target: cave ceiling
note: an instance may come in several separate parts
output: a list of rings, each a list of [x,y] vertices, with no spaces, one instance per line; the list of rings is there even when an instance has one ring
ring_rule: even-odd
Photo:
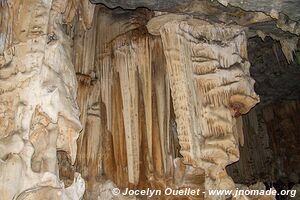
[[[300,13],[298,12],[300,8],[300,4],[298,0],[275,0],[271,1],[267,0],[217,0],[225,6],[231,6],[238,7],[244,10],[249,11],[259,11],[267,13],[270,13],[272,9],[290,16],[291,19],[298,21],[300,20]],[[160,0],[156,1],[150,0],[140,0],[136,1],[120,0],[91,0],[91,2],[96,3],[101,3],[111,8],[117,7],[121,7],[127,9],[134,9],[138,7],[146,7],[153,10],[158,10],[181,11],[185,8],[194,3],[202,4],[206,1],[196,0]],[[213,5],[213,0],[209,2]]]
[[[219,21],[227,23],[236,23],[240,25],[246,26],[249,28],[248,35],[253,36],[258,30],[267,35],[271,35],[276,39],[283,37],[292,37],[291,33],[299,36],[300,32],[299,20],[300,21],[300,0],[290,0],[292,1],[282,0],[271,1],[265,0],[241,0],[217,0],[219,1],[211,0],[160,0],[156,1],[146,0],[133,1],[123,0],[91,0],[92,3],[96,3],[103,4],[110,8],[115,8],[120,7],[124,9],[135,9],[141,7],[147,8],[154,11],[159,11],[176,13],[187,14],[197,18],[203,18],[214,21]]]

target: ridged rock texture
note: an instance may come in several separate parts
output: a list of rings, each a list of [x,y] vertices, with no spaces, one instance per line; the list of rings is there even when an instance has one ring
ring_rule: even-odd
[[[63,200],[142,199],[134,196],[113,196],[111,190],[115,187],[137,189],[194,188],[203,191],[211,189],[233,189],[246,186],[235,185],[225,168],[240,159],[239,147],[245,145],[241,153],[247,156],[249,152],[260,153],[246,149],[253,144],[259,144],[264,154],[257,156],[266,162],[275,149],[278,141],[274,124],[286,114],[292,115],[294,121],[298,120],[299,103],[290,103],[277,115],[272,107],[250,110],[261,100],[254,90],[255,81],[251,78],[247,46],[248,37],[258,34],[263,39],[268,35],[281,44],[283,58],[292,63],[297,46],[293,41],[297,41],[297,28],[284,32],[282,27],[271,30],[244,27],[255,22],[274,22],[271,17],[262,13],[246,13],[229,7],[227,12],[218,12],[225,9],[215,2],[201,4],[187,4],[187,14],[152,11],[145,8],[126,10],[120,8],[110,9],[102,5],[95,5],[86,0],[30,0],[26,1],[2,0],[0,12],[0,200],[27,200],[56,199]],[[240,164],[227,168],[231,175],[239,181],[239,174],[250,175],[243,167],[249,164],[247,157],[243,157]],[[226,196],[208,196],[201,192],[200,196],[156,196],[151,199],[226,199]],[[238,196],[236,200],[249,199],[273,199],[273,197],[252,197]],[[253,128],[262,140],[258,142],[249,136]],[[300,128],[292,122],[286,121],[293,133]],[[286,162],[299,164],[283,156],[277,166]],[[261,183],[250,187],[265,189]],[[168,4],[161,4],[163,10],[168,11]],[[265,164],[257,163],[253,171]],[[289,152],[282,151],[274,155],[279,156]],[[291,152],[298,153],[296,146]],[[181,4],[185,5],[183,1],[173,1]],[[289,140],[284,141],[290,144],[295,144]],[[275,146],[269,151],[271,143]],[[190,11],[196,16],[188,15]],[[218,7],[208,7],[212,4]],[[241,116],[251,111],[247,116]]]
[[[206,189],[221,188],[232,188],[235,186],[224,170],[227,165],[238,160],[239,155],[238,146],[243,137],[240,115],[249,111],[259,100],[253,89],[254,82],[249,75],[249,63],[247,59],[247,40],[243,28],[239,26],[227,26],[223,24],[213,24],[200,20],[191,20],[179,15],[169,15],[152,18],[153,14],[142,8],[134,12],[117,9],[112,11],[100,6],[96,11],[92,28],[86,32],[78,23],[74,37],[75,66],[79,85],[78,100],[81,111],[81,121],[84,128],[78,142],[78,154],[74,170],[80,171],[87,182],[86,198],[91,199],[104,187],[108,187],[106,179],[110,179],[119,187],[163,189],[167,187],[190,187]],[[64,177],[73,177],[66,164],[60,164]],[[185,20],[169,22],[173,17]],[[148,23],[148,29],[144,26]],[[159,199],[168,197],[156,197]]]
[[[202,20],[178,18],[180,20],[174,20],[175,16],[161,16],[151,19],[148,25],[150,32],[157,32],[151,27],[160,27],[160,32],[164,46],[164,50],[167,61],[167,69],[169,77],[178,131],[178,136],[184,163],[204,169],[206,174],[205,184],[206,188],[234,189],[234,182],[226,175],[225,168],[228,165],[238,160],[239,156],[238,146],[243,137],[240,115],[248,112],[259,100],[253,89],[254,81],[250,78],[249,69],[250,64],[247,60],[247,49],[245,33],[240,27],[230,26],[226,26],[222,24],[211,24]],[[158,26],[154,23],[163,23],[162,26]]]
[[[0,188],[1,200],[50,199],[81,199],[85,190],[85,184],[79,173],[74,175],[74,184],[67,188],[59,180],[59,173],[56,153],[58,149],[67,152],[72,163],[75,163],[77,148],[77,139],[82,126],[79,120],[80,113],[76,102],[77,88],[77,83],[74,66],[72,60],[71,38],[63,24],[65,20],[72,20],[74,16],[74,8],[70,9],[73,3],[69,1],[43,1],[35,0],[25,1],[3,1],[0,9],[1,19],[1,37],[0,96],[0,104],[1,110],[0,121],[1,125],[0,134],[0,162]]]
[[[255,90],[260,96],[261,102],[243,118],[244,145],[240,149],[240,161],[226,168],[236,183],[251,184],[257,181],[275,183],[280,180],[286,189],[289,188],[291,184],[295,184],[299,181],[300,173],[298,169],[299,163],[299,133],[299,111],[300,83],[299,75],[300,73],[299,62],[288,63],[280,47],[280,43],[268,37],[263,41],[260,38],[256,37],[248,40],[248,48],[249,60],[252,64],[250,70],[251,75],[256,81]],[[298,49],[300,44],[298,41]]]

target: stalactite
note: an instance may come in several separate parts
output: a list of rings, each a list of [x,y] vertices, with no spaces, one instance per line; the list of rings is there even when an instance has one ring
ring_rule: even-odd
[[[138,54],[135,59],[138,64],[138,74],[140,81],[141,79],[142,88],[143,98],[145,109],[146,131],[148,145],[148,150],[150,158],[148,159],[152,160],[152,107],[152,81],[151,62],[150,64],[151,59],[151,55],[149,51],[150,51],[149,42],[148,38],[144,38],[146,39],[142,39],[142,41],[138,41],[138,44],[142,46],[137,46],[134,48],[139,49]]]
[[[166,173],[170,171],[170,165],[168,162],[169,158],[167,157],[170,152],[171,146],[170,133],[169,129],[170,119],[170,91],[168,79],[166,76],[166,72],[164,67],[166,62],[165,59],[158,59],[162,57],[162,44],[160,40],[154,40],[150,49],[154,49],[153,56],[152,54],[153,63],[157,62],[158,64],[154,66],[154,75],[153,79],[156,96],[157,109],[158,115],[158,119],[160,136],[162,153],[164,168],[164,172]]]
[[[113,70],[110,56],[110,50],[109,50],[111,42],[119,36],[127,32],[140,26],[142,22],[139,22],[145,20],[141,17],[136,17],[135,15],[139,16],[140,10],[136,13],[126,11],[119,9],[115,11],[120,14],[116,15],[113,15],[113,12],[100,6],[97,13],[95,23],[97,23],[97,27],[95,24],[97,35],[96,37],[97,43],[95,63],[97,67],[95,70],[100,79],[101,83],[101,94],[102,102],[105,104],[106,108],[107,126],[109,131],[111,131],[112,123],[112,118],[111,113],[112,107],[111,103],[112,99],[111,96],[112,78]],[[85,46],[89,47],[88,45]]]
[[[289,63],[294,61],[294,54],[297,47],[298,39],[298,37],[293,37],[295,38],[288,39],[284,39],[280,40],[281,48],[282,46],[282,51],[284,54],[288,62]]]
[[[170,183],[166,181],[166,177],[170,176],[174,173],[173,160],[177,154],[176,135],[173,136],[174,128],[170,134],[171,109],[169,81],[165,68],[166,63],[163,51],[161,39],[157,37],[153,37],[146,33],[143,27],[133,30],[125,26],[125,31],[123,24],[127,24],[122,15],[116,16],[111,16],[106,10],[98,15],[102,19],[97,28],[97,44],[99,47],[96,62],[97,68],[95,69],[96,75],[100,81],[100,86],[101,100],[105,109],[101,111],[101,115],[105,115],[105,120],[107,132],[103,137],[103,151],[101,164],[93,161],[88,165],[92,165],[96,168],[103,168],[102,173],[108,178],[121,187],[155,187],[163,188]],[[104,31],[101,27],[106,27],[112,20],[116,20],[114,24]],[[130,139],[130,134],[134,134],[137,139]],[[82,170],[89,167],[88,171],[93,168],[89,166],[85,166]],[[89,148],[85,142],[82,148]],[[96,184],[104,184],[103,179]],[[95,195],[95,191],[87,194],[91,195]],[[129,19],[134,21],[136,16],[133,14],[133,19]],[[134,141],[134,145],[127,143]],[[191,178],[186,178],[188,182]],[[92,170],[88,173],[92,174]]]
[[[92,170],[93,165],[87,165],[93,162],[98,162],[99,159],[94,155],[99,153],[97,145],[100,145],[99,139],[98,135],[102,133],[101,131],[100,115],[99,111],[95,105],[99,105],[99,93],[95,91],[100,89],[100,84],[95,74],[95,69],[96,35],[96,21],[93,21],[93,27],[86,31],[86,25],[77,17],[74,29],[74,40],[73,61],[77,76],[78,85],[77,96],[77,101],[80,111],[80,121],[82,124],[81,134],[77,142],[78,147],[77,151],[78,155],[76,159],[76,168],[81,171],[84,178],[88,178],[88,173],[93,174],[90,176],[96,176],[99,168],[95,168]],[[90,178],[88,183],[89,187],[94,181],[94,178]],[[65,176],[69,178],[67,174],[61,174],[61,176]],[[98,151],[91,152],[93,148]],[[94,112],[91,108],[96,109]]]
[[[92,85],[92,89],[90,91],[90,97],[88,103],[87,117],[86,128],[85,132],[86,136],[83,139],[85,143],[82,147],[80,154],[84,157],[81,161],[81,169],[85,170],[84,176],[89,179],[88,185],[90,189],[96,181],[99,176],[102,172],[101,165],[103,154],[103,140],[105,132],[102,121],[104,117],[100,117],[102,112],[101,105],[99,102],[100,98],[100,82],[98,81]],[[95,166],[94,163],[98,163],[98,166]],[[87,168],[85,172],[86,166]]]
[[[155,189],[176,188],[215,189],[231,189],[235,186],[225,169],[230,164],[238,160],[240,156],[239,145],[252,149],[254,144],[262,144],[258,148],[262,150],[267,149],[267,139],[256,133],[268,130],[272,133],[272,139],[276,138],[273,121],[276,117],[272,109],[267,109],[260,113],[254,110],[246,117],[242,118],[259,100],[253,89],[254,81],[250,78],[245,29],[240,26],[207,21],[184,15],[154,12],[141,8],[135,10],[109,9],[102,5],[92,5],[89,1],[69,0],[32,0],[25,2],[14,0],[1,2],[0,13],[0,186],[1,200],[50,199],[79,200],[86,189],[84,199],[128,199],[121,196],[113,197],[110,191],[113,187],[138,189],[147,188]],[[252,156],[264,158],[255,165],[251,159],[244,158],[252,171],[266,164],[264,159],[269,155],[259,155],[252,150]],[[290,39],[281,42],[286,57],[291,60],[295,48]],[[294,113],[299,105],[291,104],[281,111],[285,113]],[[229,171],[246,173],[246,165],[232,167]],[[250,140],[243,132],[257,134],[260,142]],[[193,199],[195,196],[184,196],[176,199]],[[258,120],[263,117],[266,122],[266,126]],[[58,176],[65,181],[66,188]],[[215,199],[224,199],[223,195]],[[139,197],[127,197],[134,200]],[[274,152],[278,155],[283,152]],[[74,171],[79,171],[82,176]],[[204,199],[200,196],[195,198]]]
[[[80,1],[76,4],[79,4],[79,14],[82,18],[83,24],[85,29],[87,30],[96,26],[92,26],[93,21],[94,17],[95,5],[93,4],[89,1]]]
[[[108,145],[112,145],[113,149],[112,151],[112,155],[104,157],[103,159],[106,158],[103,163],[104,173],[107,176],[112,178],[110,179],[119,186],[122,187],[128,187],[129,183],[128,178],[128,172],[127,168],[128,166],[127,159],[126,138],[124,126],[124,120],[122,110],[123,109],[122,104],[122,96],[120,84],[120,79],[118,75],[118,72],[114,70],[113,76],[112,87],[112,116],[112,127],[111,131],[112,139],[112,144],[108,144],[109,140],[104,144]],[[115,168],[114,173],[110,168]],[[113,162],[110,161],[111,158]]]
[[[77,96],[78,96],[77,100],[79,107],[81,115],[80,116],[80,121],[82,124],[82,128],[81,135],[82,135],[79,139],[78,143],[80,148],[81,145],[82,147],[82,139],[81,139],[83,136],[85,131],[85,127],[87,120],[87,118],[88,104],[86,103],[89,98],[90,92],[91,81],[92,81],[91,77],[87,75],[81,74],[77,74],[78,87]]]
[[[219,188],[234,188],[232,180],[227,175],[225,171],[226,165],[236,162],[239,156],[238,147],[239,133],[235,117],[238,117],[241,113],[245,113],[258,102],[258,98],[253,89],[253,85],[254,81],[249,77],[249,62],[247,61],[246,38],[242,28],[235,26],[227,26],[220,24],[211,24],[207,22],[195,19],[187,19],[185,16],[171,17],[165,16],[159,16],[149,21],[148,28],[149,32],[155,34],[159,32],[162,38],[167,64],[167,71],[170,78],[170,84],[178,129],[178,136],[182,154],[185,163],[193,166],[202,168],[206,171],[207,177],[205,181],[206,189]]]
[[[135,53],[132,47],[124,41],[117,41],[114,49],[116,49],[115,55],[115,64],[118,71],[119,72],[121,88],[123,105],[123,113],[125,130],[126,138],[127,155],[128,169],[129,182],[136,184],[138,183],[139,175],[140,144],[139,140],[138,119],[138,84],[137,75],[138,71],[137,66],[131,55]]]
[[[261,119],[262,112],[255,108],[245,115],[241,117],[243,125],[244,145],[240,149],[240,153],[241,155],[239,161],[227,167],[227,171],[234,180],[239,183],[246,184],[255,182],[255,180],[264,181],[273,179],[272,175],[274,168],[271,157],[272,153],[270,147],[270,143],[267,132],[267,128],[265,122]]]
[[[153,75],[152,62],[155,62],[151,55],[154,44],[153,39],[145,36],[134,36],[139,30],[129,31],[126,35],[122,35],[114,39],[109,48],[104,49],[99,61],[101,85],[101,96],[106,108],[107,129],[113,132],[114,148],[124,141],[120,140],[120,136],[114,136],[115,132],[111,127],[115,127],[111,113],[113,113],[110,99],[115,98],[112,89],[112,83],[114,74],[113,71],[117,71],[120,79],[120,86],[122,105],[122,110],[124,123],[127,164],[128,166],[128,175],[131,183],[137,184],[139,181],[140,157],[142,135],[142,131],[145,131],[146,141],[146,147],[145,152],[149,173],[153,173],[154,165],[153,148],[157,145],[157,141],[162,141],[159,145],[159,149],[162,148],[166,149],[162,156],[165,157],[165,166],[170,168],[169,159],[167,155],[168,152],[165,143],[169,141],[159,138],[155,143],[151,142],[155,140],[153,133],[153,111],[153,79]],[[159,114],[164,122],[159,122],[161,126],[168,120],[167,110]],[[145,116],[145,126],[141,122],[140,116],[142,109]],[[166,86],[164,73],[160,74],[162,79],[161,88]],[[120,149],[115,149],[115,156],[119,156]],[[165,135],[168,128],[165,127],[161,136]],[[142,105],[140,104],[139,95],[141,95],[142,101]],[[127,40],[132,36],[136,37],[132,40]],[[168,91],[165,92],[164,96],[168,94]],[[158,60],[158,64],[162,64]],[[157,154],[154,156],[161,156]]]
[[[101,99],[104,104],[105,104],[106,110],[107,129],[110,131],[112,130],[112,80],[113,82],[112,78],[113,72],[112,73],[111,61],[109,57],[107,56],[100,60],[102,61],[99,66],[101,66],[99,74],[100,74],[101,88]]]

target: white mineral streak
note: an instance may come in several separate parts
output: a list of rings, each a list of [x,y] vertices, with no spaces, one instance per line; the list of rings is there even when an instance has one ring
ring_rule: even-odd
[[[127,153],[128,171],[129,183],[138,183],[139,177],[139,161],[140,157],[139,146],[140,146],[138,124],[139,120],[138,113],[138,81],[137,77],[138,71],[137,64],[135,59],[133,59],[134,51],[133,47],[131,45],[124,43],[127,41],[121,41],[116,43],[115,50],[115,65],[119,73],[120,79],[122,97],[123,107],[123,112],[125,131],[125,137]]]
[[[217,0],[218,2],[225,6],[228,6],[228,0]]]
[[[254,81],[250,78],[249,69],[250,65],[247,60],[246,37],[244,32],[241,27],[235,26],[228,26],[221,24],[211,24],[205,21],[194,19],[185,19],[181,17],[160,16],[151,20],[147,26],[150,33],[156,33],[159,31],[162,38],[167,64],[167,71],[169,76],[171,91],[176,118],[179,142],[181,146],[181,152],[185,163],[204,169],[206,173],[205,185],[206,189],[233,189],[234,183],[224,170],[226,166],[238,160],[239,156],[238,146],[239,140],[242,142],[241,129],[241,121],[237,122],[236,117],[249,111],[259,100],[253,89]],[[215,197],[223,200],[226,197]]]
[[[1,30],[5,30],[2,34],[1,46],[4,52],[0,52],[2,62],[0,68],[0,146],[1,150],[0,171],[0,188],[1,200],[22,199],[53,199],[51,195],[56,195],[57,191],[62,195],[60,199],[80,199],[84,192],[84,182],[78,174],[73,185],[69,188],[64,189],[64,185],[51,183],[59,183],[56,155],[56,150],[62,150],[68,152],[74,164],[77,148],[76,142],[81,126],[79,119],[79,112],[76,102],[77,83],[74,68],[71,59],[71,41],[68,35],[63,31],[62,22],[63,15],[61,14],[68,6],[67,1],[58,0],[54,1],[48,0],[43,1],[33,0],[25,2],[13,1],[3,1],[3,6],[0,11],[1,15],[8,17],[6,23],[1,23]],[[53,175],[50,182],[42,178],[49,173]],[[47,193],[41,191],[46,187],[48,188]]]
[[[99,69],[101,70],[99,74],[100,74],[101,88],[101,98],[104,103],[106,107],[107,124],[107,128],[110,132],[112,129],[112,85],[112,70],[111,63],[109,57],[105,56],[102,60],[101,66],[103,66]]]

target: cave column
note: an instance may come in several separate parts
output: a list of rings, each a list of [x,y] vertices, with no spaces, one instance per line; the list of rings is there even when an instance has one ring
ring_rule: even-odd
[[[245,34],[242,28],[238,26],[228,26],[223,24],[211,23],[203,20],[191,19],[187,16],[169,14],[154,17],[149,21],[147,27],[150,33],[161,36],[167,63],[167,71],[169,76],[171,91],[176,119],[178,136],[184,163],[195,167],[204,169],[206,174],[205,185],[205,189],[233,189],[234,185],[233,180],[226,174],[225,167],[239,159],[239,142],[243,139],[240,115],[248,112],[259,100],[253,89],[254,82],[251,78],[249,72],[250,65],[247,59],[247,43]],[[222,199],[223,197],[213,197]]]
[[[49,192],[54,192],[53,195],[58,195],[58,189],[65,194],[64,186],[60,183],[56,155],[57,150],[66,151],[74,164],[77,148],[76,141],[82,128],[79,119],[79,111],[76,102],[77,83],[71,53],[71,47],[72,41],[63,24],[64,12],[67,16],[70,9],[69,1],[53,0],[33,0],[24,2],[15,0],[9,1],[4,0],[0,9],[1,18],[1,41],[0,58],[1,62],[0,69],[0,126],[0,187],[1,199],[5,200],[18,199],[24,199],[29,194],[28,189],[33,191],[30,199],[46,199]],[[84,192],[84,182],[78,174],[74,177],[77,182],[69,189],[71,199],[80,198]],[[41,186],[49,187],[46,193],[38,189]]]

